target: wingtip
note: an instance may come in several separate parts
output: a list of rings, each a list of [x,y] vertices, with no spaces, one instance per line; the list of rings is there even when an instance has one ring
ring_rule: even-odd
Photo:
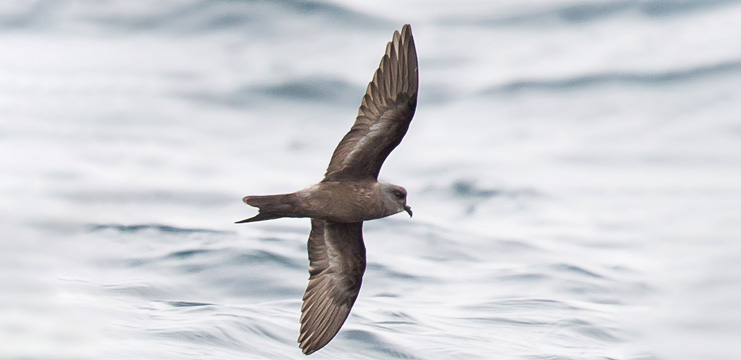
[[[307,332],[302,332],[299,337],[297,343],[298,341],[298,346],[301,350],[304,355],[310,355],[324,347],[325,344],[317,346],[317,344],[309,339],[311,337]]]
[[[394,36],[387,44],[379,65],[367,87],[359,108],[355,123],[335,149],[322,181],[345,179],[377,179],[380,168],[388,155],[399,143],[405,134],[416,110],[419,85],[418,60],[410,24],[403,24],[400,30],[394,30]],[[359,140],[373,137],[374,141],[361,141]],[[362,153],[371,154],[365,157],[357,155]],[[372,136],[367,137],[371,132],[371,125],[374,130]],[[382,119],[385,112],[389,115]],[[362,147],[363,151],[356,151]]]
[[[411,25],[407,23],[402,26],[401,34],[404,35],[408,34],[407,33],[411,34]]]
[[[309,347],[305,347],[305,345],[303,344],[299,344],[299,347],[304,355],[308,355],[307,356],[312,354],[318,349],[313,349]]]

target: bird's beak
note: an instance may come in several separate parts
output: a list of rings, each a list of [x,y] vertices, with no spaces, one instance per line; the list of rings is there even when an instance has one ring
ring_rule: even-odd
[[[406,205],[404,207],[404,211],[405,211],[409,214],[410,218],[412,217],[413,213],[410,206]]]

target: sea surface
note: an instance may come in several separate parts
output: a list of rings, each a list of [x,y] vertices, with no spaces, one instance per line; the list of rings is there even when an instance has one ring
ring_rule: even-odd
[[[134,1],[10,0],[0,6],[0,359],[304,359],[297,345],[301,297],[308,279],[306,245],[310,224],[306,218],[237,225],[233,222],[256,214],[240,201],[244,195],[292,192],[320,181],[333,149],[354,120],[360,100],[394,30],[411,23],[419,56],[420,89],[417,111],[406,138],[384,164],[380,180],[406,186],[414,218],[402,214],[365,223],[368,266],[358,301],[339,335],[311,359],[540,359],[729,360],[741,357],[741,0],[297,1]]]

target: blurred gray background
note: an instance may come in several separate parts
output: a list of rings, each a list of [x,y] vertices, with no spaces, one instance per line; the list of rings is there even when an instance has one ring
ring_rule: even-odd
[[[232,223],[255,213],[240,201],[243,195],[291,192],[319,181],[338,141],[351,126],[360,100],[394,30],[411,23],[419,55],[420,87],[417,113],[406,137],[385,163],[380,179],[405,186],[416,217],[395,216],[365,224],[368,268],[358,302],[338,337],[312,359],[740,359],[741,309],[741,50],[741,2],[733,0],[495,1],[46,1],[17,0],[0,2],[0,288],[0,359],[304,359],[297,346],[300,300],[308,277],[305,245],[310,221],[296,218],[240,226]]]

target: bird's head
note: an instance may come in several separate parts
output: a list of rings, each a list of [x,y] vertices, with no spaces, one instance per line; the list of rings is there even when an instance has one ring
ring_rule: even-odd
[[[403,187],[395,185],[389,184],[382,184],[382,190],[385,195],[384,197],[387,204],[392,204],[391,208],[394,210],[392,214],[398,213],[402,211],[406,211],[412,218],[412,212],[411,207],[406,204],[407,195],[407,191]]]

